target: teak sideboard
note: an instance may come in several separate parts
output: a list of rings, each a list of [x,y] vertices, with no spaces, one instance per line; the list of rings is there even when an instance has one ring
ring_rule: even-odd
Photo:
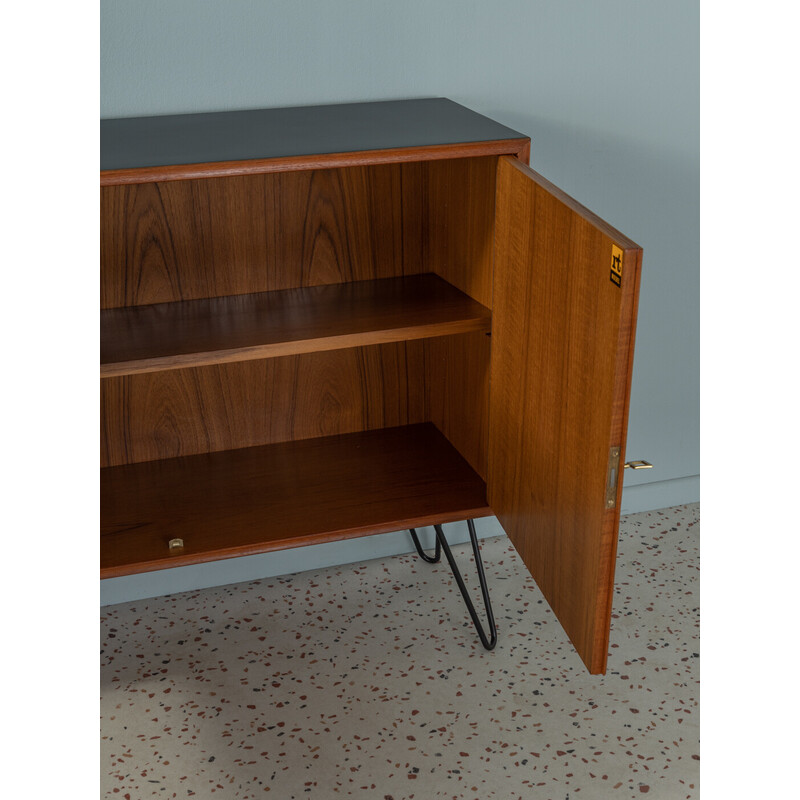
[[[641,255],[639,247],[528,167],[529,138],[444,98],[107,120],[101,124],[101,578],[495,514],[592,674],[606,670]]]

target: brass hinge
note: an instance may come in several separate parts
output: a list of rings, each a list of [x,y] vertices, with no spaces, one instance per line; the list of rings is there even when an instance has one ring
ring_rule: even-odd
[[[616,501],[619,473],[619,467],[621,448],[618,446],[610,448],[608,467],[606,490],[605,505],[605,509],[613,509],[616,505]]]

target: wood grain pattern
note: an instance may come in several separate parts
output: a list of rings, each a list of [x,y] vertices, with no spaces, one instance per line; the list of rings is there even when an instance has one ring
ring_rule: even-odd
[[[224,178],[249,175],[361,166],[425,162],[506,154],[518,156],[527,162],[531,142],[526,137],[478,142],[362,151],[221,162],[207,162],[167,166],[106,170],[100,172],[100,187],[215,178]]]
[[[292,547],[489,514],[485,498],[485,484],[433,426],[428,424],[229,451],[106,469],[101,473],[101,577],[110,577]],[[168,543],[171,538],[183,538],[184,548],[171,552]]]
[[[641,249],[514,158],[501,158],[498,165],[497,224],[490,401],[488,494],[491,505],[591,673],[605,672],[618,510],[604,507],[609,451],[612,446],[624,446],[623,426],[626,412]],[[623,290],[609,280],[612,242],[624,250]]]
[[[101,377],[284,356],[476,331],[490,331],[491,312],[432,273],[424,275],[284,290],[275,292],[107,310],[101,312]]]
[[[426,418],[433,422],[478,474],[485,480],[487,475],[487,459],[489,408],[490,337],[483,333],[473,333],[457,336],[429,339],[424,342]]]
[[[620,443],[620,465],[625,462],[627,435],[639,294],[643,250],[628,241],[628,247],[623,250],[623,274],[628,278],[622,281],[621,318],[616,353],[611,424],[611,441]],[[615,508],[604,515],[600,544],[598,583],[598,595],[595,610],[594,628],[595,634],[594,647],[596,672],[605,674],[609,647],[610,623],[613,603],[614,575],[623,487],[622,466],[620,466],[615,500]]]
[[[413,163],[162,183],[101,188],[101,308],[112,308],[252,293],[397,276],[434,271],[423,262],[423,164]]]
[[[425,262],[446,280],[488,308],[492,308],[492,286],[496,173],[497,157],[478,158],[433,162],[427,165],[425,205],[426,234],[424,241]]]
[[[406,275],[432,271],[490,309],[496,157],[479,158],[201,180],[108,187],[101,190],[101,305],[103,309],[217,297]]]
[[[424,354],[421,340],[277,358],[106,378],[101,381],[101,464],[109,466],[417,423],[426,421],[424,386]]]

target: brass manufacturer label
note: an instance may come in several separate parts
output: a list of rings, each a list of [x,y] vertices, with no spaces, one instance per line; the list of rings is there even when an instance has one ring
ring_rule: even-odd
[[[620,248],[613,244],[612,245],[610,279],[617,287],[621,286],[622,270],[622,264],[623,252]]]

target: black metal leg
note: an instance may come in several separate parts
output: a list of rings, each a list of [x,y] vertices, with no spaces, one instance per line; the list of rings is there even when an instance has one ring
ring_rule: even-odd
[[[418,539],[417,534],[415,529],[409,529],[413,542],[420,557],[425,561],[429,563],[439,563],[441,556],[441,546],[438,537],[436,537],[435,554],[434,556],[430,556],[425,553]]]
[[[422,549],[414,529],[410,531],[418,553],[424,560],[430,563],[435,563],[440,560],[441,550],[444,552],[478,635],[485,649],[490,650],[494,649],[497,641],[497,632],[492,610],[486,579],[475,529],[474,522],[470,519],[467,523],[481,589],[490,635],[488,639],[480,622],[462,577],[446,539],[441,525],[434,525],[436,533],[436,548],[434,557],[428,556]]]

